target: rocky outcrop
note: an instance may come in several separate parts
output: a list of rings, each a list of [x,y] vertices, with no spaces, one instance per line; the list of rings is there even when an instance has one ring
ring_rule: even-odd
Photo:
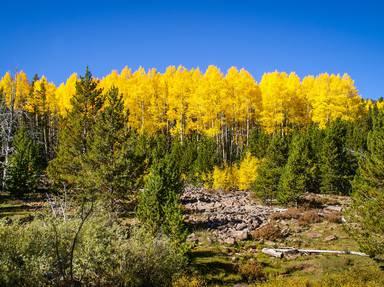
[[[216,191],[210,192],[202,188],[188,187],[185,190],[181,198],[185,213],[185,220],[192,230],[199,230],[204,229],[209,231],[215,240],[224,243],[231,244],[248,238],[250,233],[265,222],[270,214],[277,211],[282,211],[282,209],[274,207],[269,207],[256,204],[252,199],[250,193],[245,191],[227,192]],[[199,241],[193,232],[188,239],[194,241]]]

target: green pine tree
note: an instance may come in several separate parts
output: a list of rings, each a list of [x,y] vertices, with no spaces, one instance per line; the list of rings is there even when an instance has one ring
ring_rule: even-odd
[[[351,181],[357,167],[356,161],[349,150],[347,149],[346,142],[346,137],[347,129],[345,123],[340,120],[336,120],[328,126],[325,132],[320,158],[321,181],[321,185],[320,189],[322,193],[339,194],[350,194],[351,190]]]
[[[306,133],[298,133],[293,138],[290,147],[288,160],[283,170],[279,185],[279,188],[277,198],[282,203],[291,203],[295,202],[296,204],[303,193],[312,191],[315,174],[316,165],[313,158],[313,154],[310,140]]]
[[[135,139],[134,134],[129,132],[127,125],[128,118],[124,108],[122,96],[119,92],[117,88],[113,88],[107,92],[105,107],[97,116],[96,122],[93,128],[93,139],[89,144],[88,151],[83,160],[83,182],[87,189],[93,189],[99,192],[113,202],[114,198],[128,195],[136,186],[137,181],[143,172],[143,166],[144,158],[135,151]]]
[[[181,210],[180,200],[179,197],[183,187],[183,184],[181,180],[181,174],[177,166],[176,159],[169,155],[166,156],[166,157],[153,165],[149,174],[143,191],[139,197],[139,202],[137,210],[137,215],[142,224],[148,228],[153,234],[160,232],[167,234],[175,242],[180,242],[184,240],[186,235]]]
[[[13,140],[13,148],[14,150],[10,158],[9,162],[6,184],[7,191],[17,196],[21,196],[27,193],[33,192],[36,190],[41,170],[39,169],[38,154],[38,147],[32,139],[24,125],[21,125],[17,130]]]
[[[48,175],[57,183],[63,182],[67,184],[79,186],[82,176],[82,164],[84,157],[88,151],[90,144],[93,140],[93,129],[98,113],[103,105],[103,101],[102,91],[97,87],[98,81],[92,77],[91,71],[87,68],[84,76],[80,78],[76,85],[76,94],[71,100],[72,107],[67,116],[61,123],[58,149],[56,158],[50,162],[48,169]]]
[[[368,136],[367,145],[368,151],[359,159],[359,168],[353,182],[353,191],[352,195],[353,203],[351,208],[347,214],[347,221],[349,225],[351,233],[357,240],[363,251],[374,257],[384,258],[384,165],[384,127],[379,127],[370,132]]]
[[[280,178],[282,174],[284,166],[285,166],[287,157],[288,149],[287,139],[284,137],[279,135],[275,135],[271,140],[266,153],[266,156],[263,161],[258,170],[258,174],[252,188],[258,197],[262,199],[265,202],[271,203],[272,200],[276,199]]]

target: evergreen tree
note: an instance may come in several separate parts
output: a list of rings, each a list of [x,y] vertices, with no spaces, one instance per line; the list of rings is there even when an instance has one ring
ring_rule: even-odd
[[[180,242],[185,240],[185,232],[179,196],[182,190],[183,184],[181,180],[179,169],[177,167],[176,160],[169,155],[152,166],[143,191],[139,197],[139,202],[137,210],[137,215],[140,221],[153,233],[163,232],[171,237],[174,242]]]
[[[287,139],[279,135],[275,135],[271,140],[267,150],[266,156],[263,160],[259,167],[257,172],[258,174],[252,188],[255,192],[257,196],[261,198],[265,202],[270,202],[275,199],[277,194],[280,178],[283,171],[283,167],[285,166],[287,157],[288,149]]]
[[[83,175],[81,174],[82,168],[82,162],[86,154],[93,139],[93,129],[98,113],[103,105],[103,100],[102,91],[97,86],[98,82],[92,77],[91,73],[87,67],[85,75],[76,83],[76,93],[71,100],[71,109],[66,117],[61,124],[57,156],[54,160],[50,162],[48,169],[48,173],[51,178],[57,182],[64,182],[68,184],[78,185]]]
[[[288,160],[285,166],[279,183],[278,200],[282,203],[286,203],[297,202],[300,197],[303,193],[312,191],[314,178],[315,176],[314,172],[316,168],[315,161],[314,163],[312,149],[309,137],[304,133],[297,133],[293,138],[290,147]]]
[[[321,171],[321,185],[320,189],[322,193],[343,194],[350,194],[351,190],[351,181],[355,172],[357,164],[355,159],[347,149],[346,144],[346,134],[347,130],[344,122],[340,120],[336,120],[327,127],[324,138],[320,157],[321,163],[320,167]]]
[[[127,125],[127,116],[125,112],[121,95],[117,88],[111,88],[106,95],[106,101],[104,109],[98,113],[93,129],[93,139],[88,146],[88,151],[84,158],[83,169],[83,184],[89,189],[94,189],[113,201],[114,197],[126,195],[136,187],[137,180],[143,172],[143,166],[144,158],[135,152],[135,139],[134,134],[129,132]]]
[[[249,149],[253,155],[254,155],[258,158],[263,158],[266,154],[270,140],[270,135],[269,135],[260,128],[259,127],[252,130],[251,133],[249,141]]]
[[[217,151],[217,147],[216,143],[213,139],[206,137],[201,137],[196,144],[197,154],[196,158],[193,165],[194,174],[196,174],[198,178],[197,179],[198,181],[202,179],[202,176],[210,172],[213,168],[213,167],[219,163],[219,155]]]
[[[22,124],[17,130],[13,142],[13,148],[14,150],[10,158],[6,182],[7,191],[17,196],[21,196],[25,194],[36,190],[40,173],[38,158],[38,148],[28,133],[27,129]]]
[[[372,256],[384,258],[384,240],[383,236],[384,232],[384,127],[378,127],[369,133],[367,144],[368,150],[364,156],[359,159],[359,168],[353,182],[353,191],[352,195],[353,203],[351,208],[347,214],[351,233],[358,241],[362,250]]]

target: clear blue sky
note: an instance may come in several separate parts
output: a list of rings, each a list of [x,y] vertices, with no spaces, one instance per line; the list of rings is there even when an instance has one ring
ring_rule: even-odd
[[[224,72],[231,65],[247,68],[259,82],[262,73],[275,70],[297,72],[300,76],[324,72],[337,73],[350,73],[363,97],[374,98],[384,96],[384,5],[377,1],[314,1],[243,1],[239,0],[227,1],[212,0],[176,1],[89,1],[57,0],[43,1],[1,0],[0,5],[0,73],[4,75],[5,71],[25,70],[31,78],[34,73],[43,74],[56,83],[63,81],[73,72],[83,73],[87,64],[96,76],[102,76],[114,69],[120,69],[126,65],[134,69],[140,66],[147,68],[154,67],[162,71],[169,65],[182,65],[204,69],[210,64],[218,65]]]

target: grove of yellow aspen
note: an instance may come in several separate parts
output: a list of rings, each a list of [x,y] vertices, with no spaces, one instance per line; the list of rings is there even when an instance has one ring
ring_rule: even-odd
[[[99,80],[99,87],[106,91],[113,86],[117,87],[123,96],[126,109],[129,111],[129,126],[141,133],[152,134],[161,132],[170,133],[181,140],[192,133],[198,133],[213,137],[224,137],[231,134],[235,143],[244,143],[248,141],[249,130],[258,125],[271,133],[278,129],[305,126],[312,122],[316,123],[323,128],[329,121],[339,118],[346,120],[355,120],[368,105],[359,95],[353,81],[348,75],[322,74],[315,76],[307,76],[301,79],[295,73],[275,72],[263,74],[259,85],[247,70],[231,67],[225,75],[215,66],[209,66],[204,73],[197,69],[169,66],[163,74],[155,69],[146,70],[143,68],[133,71],[126,67],[120,72],[114,71]],[[16,109],[37,109],[42,112],[48,111],[64,117],[71,108],[71,98],[75,95],[78,76],[74,73],[63,83],[57,87],[44,77],[32,83],[22,71],[12,77],[8,71],[0,81],[0,88],[8,105],[12,102]]]

